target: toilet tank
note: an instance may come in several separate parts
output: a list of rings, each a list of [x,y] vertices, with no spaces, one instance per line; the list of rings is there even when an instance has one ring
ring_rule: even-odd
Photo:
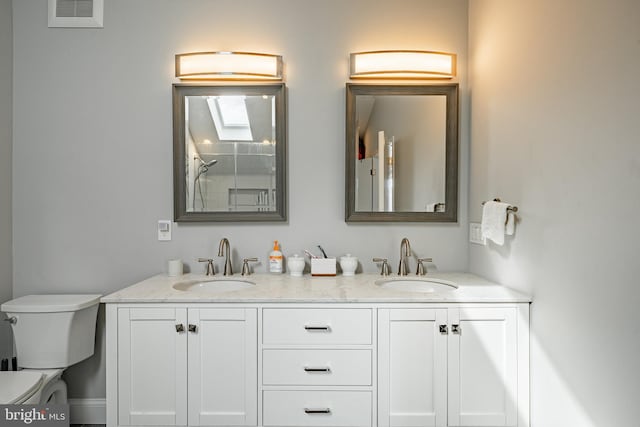
[[[17,354],[18,366],[25,368],[65,368],[91,356],[94,352],[96,321],[100,295],[90,294],[86,295],[30,295],[17,298],[1,305],[0,309],[9,319],[14,318],[11,322]]]

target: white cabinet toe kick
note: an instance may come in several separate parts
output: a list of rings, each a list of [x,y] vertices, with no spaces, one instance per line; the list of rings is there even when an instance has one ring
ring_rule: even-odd
[[[107,427],[151,426],[382,427],[481,427],[529,427],[529,303],[255,303],[107,303]]]

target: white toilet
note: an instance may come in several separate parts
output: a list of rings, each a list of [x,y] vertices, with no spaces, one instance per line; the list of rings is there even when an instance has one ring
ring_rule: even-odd
[[[97,310],[101,295],[91,294],[89,295],[30,295],[17,298],[0,305],[0,311],[4,312],[12,326],[18,363],[22,370],[0,372],[0,404],[41,404],[46,403],[67,404],[66,384],[61,378],[64,369],[93,355],[94,351]]]

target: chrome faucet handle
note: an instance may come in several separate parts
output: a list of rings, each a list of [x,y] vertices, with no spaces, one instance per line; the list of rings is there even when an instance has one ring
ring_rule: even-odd
[[[258,260],[257,256],[252,258],[247,258],[243,259],[243,263],[241,275],[244,276],[249,276],[251,273],[250,269],[249,262],[257,262]]]
[[[381,275],[384,276],[388,276],[390,271],[389,268],[388,259],[384,258],[373,258],[373,260],[371,261],[378,263],[382,263],[381,271]]]
[[[198,258],[198,262],[207,262],[206,273],[207,276],[213,276],[215,273],[214,268],[213,259],[205,258]]]
[[[417,261],[417,268],[416,275],[425,275],[427,272],[426,268],[423,264],[423,262],[432,262],[432,258],[418,258]]]

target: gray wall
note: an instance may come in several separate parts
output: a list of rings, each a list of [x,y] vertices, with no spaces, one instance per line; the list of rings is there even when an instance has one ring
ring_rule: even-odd
[[[12,298],[12,236],[11,213],[12,205],[11,201],[12,147],[12,74],[13,62],[12,9],[11,0],[0,0],[0,304]],[[10,356],[12,352],[10,329],[5,322],[0,322],[0,358],[5,358]],[[0,319],[5,317],[0,314]]]
[[[481,201],[497,196],[520,206],[516,235],[504,247],[470,245],[470,270],[533,294],[531,354],[533,425],[543,427],[576,426],[586,427],[629,426],[638,424],[637,406],[640,389],[640,295],[639,278],[640,228],[635,220],[640,209],[640,106],[640,3],[636,0],[571,0],[560,2],[550,0],[470,1],[470,79],[472,83],[470,220],[480,221]]]
[[[172,0],[105,1],[105,29],[49,29],[46,24],[47,0],[14,1],[15,74],[14,79],[14,295],[38,292],[95,292],[108,293],[163,271],[167,260],[179,256],[198,272],[204,268],[193,261],[199,256],[214,256],[220,237],[230,237],[237,263],[240,257],[257,256],[264,262],[256,269],[263,272],[273,239],[281,241],[285,256],[320,243],[332,254],[352,253],[360,257],[365,271],[374,271],[372,256],[386,256],[396,263],[401,237],[408,236],[418,256],[431,256],[440,270],[464,270],[467,266],[466,222],[468,151],[466,68],[468,1],[406,0],[387,2],[328,0],[320,2],[309,0],[193,0],[185,3]],[[175,53],[209,50],[234,50],[278,53],[284,56],[288,99],[289,173],[289,222],[285,224],[215,224],[175,226],[172,242],[156,241],[156,221],[172,217],[172,165],[171,88]],[[344,222],[345,83],[348,79],[349,52],[392,48],[444,50],[457,53],[462,97],[460,216],[458,224],[388,224],[348,225]],[[69,371],[70,397],[104,397],[102,354]]]

